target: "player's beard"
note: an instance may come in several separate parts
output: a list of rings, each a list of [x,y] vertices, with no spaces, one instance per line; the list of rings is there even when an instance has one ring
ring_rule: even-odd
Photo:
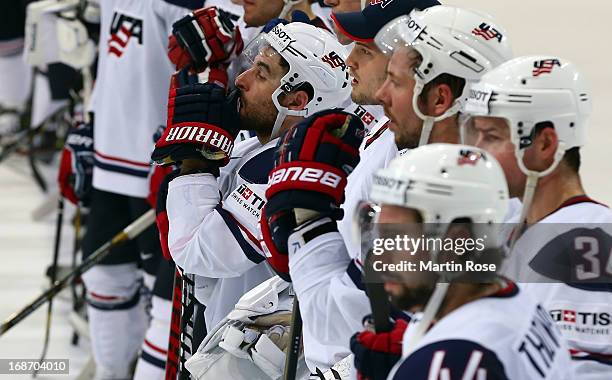
[[[245,99],[242,93],[240,99],[241,103],[240,112],[241,126],[246,130],[251,130],[262,135],[269,135],[271,132],[278,112],[271,98],[258,99],[254,102],[253,100]]]
[[[434,291],[434,287],[427,285],[420,285],[415,287],[402,286],[403,292],[399,295],[390,295],[391,303],[400,310],[409,311],[415,311],[414,308],[423,309]]]

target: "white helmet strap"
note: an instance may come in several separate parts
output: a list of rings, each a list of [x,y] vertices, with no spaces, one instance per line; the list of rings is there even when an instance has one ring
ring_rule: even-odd
[[[280,135],[280,130],[287,116],[306,116],[308,112],[307,109],[301,110],[290,110],[286,107],[282,106],[279,102],[279,96],[284,92],[280,85],[272,95],[272,99],[274,104],[278,111],[270,136],[270,140],[274,139]]]
[[[414,89],[412,104],[414,111],[419,118],[423,121],[423,125],[418,146],[422,146],[428,144],[433,127],[435,123],[446,119],[458,113],[461,109],[461,105],[459,99],[455,99],[452,106],[441,115],[436,117],[423,114],[418,105],[418,98],[421,94],[425,85],[415,73],[416,83]]]
[[[559,164],[565,153],[565,142],[559,142],[555,154],[553,163],[546,169],[540,172],[528,169],[525,165],[523,160],[524,154],[524,150],[519,147],[518,142],[514,141],[515,147],[515,154],[519,168],[527,177],[522,199],[522,205],[521,213],[518,224],[511,243],[511,249],[513,248],[515,243],[519,238],[526,223],[526,219],[531,206],[539,178],[549,175]]]

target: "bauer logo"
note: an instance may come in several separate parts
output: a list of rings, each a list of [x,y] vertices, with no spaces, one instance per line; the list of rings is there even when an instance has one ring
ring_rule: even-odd
[[[108,41],[108,53],[116,56],[121,57],[131,39],[136,39],[139,45],[143,45],[143,23],[142,19],[134,18],[115,11],[110,28],[110,37]]]
[[[534,62],[534,68],[532,72],[533,76],[537,77],[543,74],[550,74],[556,66],[561,67],[561,63],[559,59],[547,59]]]
[[[319,183],[322,185],[336,189],[342,181],[342,177],[339,175],[322,169],[314,168],[292,167],[288,168],[281,168],[273,171],[269,178],[268,185],[273,185],[287,181],[293,181],[313,183]]]
[[[501,43],[503,39],[503,34],[495,28],[488,24],[483,22],[477,27],[473,29],[472,34],[481,37],[487,41],[494,39]]]

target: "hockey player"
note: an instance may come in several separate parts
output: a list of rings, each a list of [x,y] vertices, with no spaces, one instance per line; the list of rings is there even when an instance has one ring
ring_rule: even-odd
[[[202,6],[202,2],[186,1],[112,1],[100,1],[101,15],[101,29],[97,75],[91,107],[95,115],[93,187],[90,212],[82,248],[85,257],[150,208],[144,199],[148,192],[147,179],[150,167],[151,137],[158,127],[165,124],[166,116],[165,106],[169,82],[173,69],[171,62],[166,58],[166,48],[172,24],[190,10],[192,6]],[[149,323],[141,294],[143,290],[140,266],[147,274],[145,278],[148,287],[152,287],[160,256],[158,237],[154,228],[148,228],[138,239],[115,250],[107,258],[82,276],[87,288],[88,314],[93,354],[96,364],[96,377],[102,379],[128,379],[139,349],[143,346],[142,362],[138,365],[137,375],[146,378],[158,378],[164,369],[170,316],[170,286],[153,299],[151,327],[143,344],[143,339]],[[159,265],[160,270],[168,270],[166,262]]]
[[[398,308],[414,312],[423,311],[422,319],[410,321],[404,334],[393,334],[404,329],[405,321],[398,321],[391,333],[377,335],[366,331],[355,337],[356,345],[382,351],[391,346],[402,347],[402,358],[391,372],[388,379],[566,379],[573,378],[566,344],[546,311],[520,287],[498,275],[494,266],[470,274],[469,263],[497,265],[502,259],[501,240],[496,238],[508,204],[508,192],[504,174],[498,162],[491,155],[472,147],[453,144],[431,144],[410,151],[376,173],[372,189],[375,240],[400,236],[427,241],[409,252],[400,247],[392,248],[373,259],[390,263],[408,262],[421,269],[380,271],[385,288]],[[446,248],[448,241],[458,241],[470,237],[481,241],[482,247],[475,246],[465,252]],[[367,375],[362,378],[385,379],[384,374],[367,371],[378,364],[374,354],[361,359],[371,359],[357,364]],[[432,271],[419,265],[440,263],[442,269]],[[370,217],[360,221],[360,225],[370,228]],[[429,242],[433,241],[445,241],[444,246]],[[450,263],[453,269],[444,269]]]
[[[334,65],[325,57],[334,56],[343,64],[342,46],[327,32],[308,24],[292,23],[286,25],[278,24],[272,31],[257,38],[242,54],[252,62],[251,68],[236,78],[236,85],[239,90],[239,109],[240,127],[255,131],[258,136],[237,145],[229,161],[232,142],[230,133],[222,131],[236,129],[236,109],[216,110],[217,104],[225,102],[211,85],[198,85],[178,91],[170,104],[175,104],[173,123],[158,142],[154,157],[155,161],[181,160],[181,175],[170,182],[167,201],[167,212],[170,226],[169,247],[174,261],[187,273],[196,274],[196,298],[206,306],[205,317],[207,326],[211,328],[231,311],[240,296],[272,275],[256,238],[259,215],[265,203],[264,192],[278,134],[307,115],[323,109],[332,108],[347,98],[350,90],[349,77],[345,65]],[[219,150],[222,145],[208,146],[218,140],[212,139],[207,145],[185,131],[184,138],[177,139],[181,122],[190,122],[210,128],[224,136],[223,155],[200,153],[201,147]],[[177,118],[180,104],[191,102],[205,111],[194,120]],[[182,90],[200,95],[192,97],[181,95]],[[179,157],[186,150],[197,155]],[[195,142],[197,150],[192,149]]]
[[[612,371],[612,348],[609,337],[612,331],[608,320],[612,312],[612,295],[609,286],[612,279],[610,250],[612,211],[587,196],[579,178],[580,153],[585,144],[587,121],[591,111],[591,98],[582,73],[570,61],[554,56],[528,56],[514,59],[485,75],[479,83],[470,87],[470,98],[464,109],[473,116],[464,123],[465,141],[487,150],[500,161],[508,181],[510,195],[521,198],[524,205],[519,215],[509,222],[519,224],[512,232],[508,242],[510,253],[503,270],[507,276],[524,283],[523,288],[539,300],[557,323],[569,345],[577,375],[581,379],[608,379]]]
[[[304,321],[305,347],[306,356],[314,355],[322,365],[328,367],[350,354],[349,345],[350,336],[361,329],[363,317],[372,312],[361,279],[361,251],[358,243],[347,244],[346,239],[335,230],[352,219],[346,216],[337,226],[335,222],[329,224],[330,231],[316,228],[323,220],[314,215],[311,223],[304,223],[303,228],[298,227],[289,238],[288,246],[300,248],[289,251],[289,270],[298,297]],[[448,115],[461,99],[457,94],[463,94],[463,87],[451,87],[462,78],[472,79],[480,74],[467,70],[464,65],[449,58],[457,51],[465,51],[483,68],[489,69],[510,57],[510,48],[505,34],[500,40],[486,40],[472,34],[473,29],[478,27],[484,20],[503,33],[503,29],[488,17],[478,13],[451,7],[438,6],[416,13],[420,27],[428,32],[413,49],[425,57],[423,62],[414,61],[413,65],[420,70],[427,69],[428,65],[435,65],[435,72],[428,70],[430,84],[427,88],[427,96],[422,103],[433,116]],[[390,82],[410,95],[403,103],[404,112],[415,113],[411,109],[413,89],[401,82],[402,78],[414,87],[416,80],[406,75],[399,78],[390,78],[385,83]],[[344,344],[341,350],[310,353],[306,336],[320,344],[335,346]],[[431,37],[445,43],[443,50],[439,51],[427,43]],[[458,126],[455,114],[448,123],[454,123],[456,130],[448,132],[458,140]],[[418,117],[415,125],[400,125],[418,131],[423,123]],[[347,202],[352,192],[363,193],[365,189],[347,187]],[[305,208],[296,198],[291,206],[295,208]],[[409,66],[397,68],[398,72],[412,72]],[[351,176],[359,171],[361,165],[369,163],[363,159]],[[308,243],[304,245],[304,235],[311,236]],[[379,8],[378,4],[366,8]],[[341,22],[340,15],[335,15],[336,19]],[[451,29],[447,25],[455,25],[456,29]],[[462,36],[461,41],[452,35]],[[386,11],[381,8],[380,12],[383,16]],[[370,167],[370,174],[377,167]],[[370,198],[367,192],[363,199]],[[350,227],[343,226],[347,232]],[[394,54],[391,63],[396,59]]]

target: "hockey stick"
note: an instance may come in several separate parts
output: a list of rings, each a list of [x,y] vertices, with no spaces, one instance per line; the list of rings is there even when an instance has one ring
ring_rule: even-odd
[[[382,281],[377,273],[373,273],[367,268],[371,268],[370,262],[373,256],[372,251],[369,251],[366,260],[366,265],[364,269],[364,274],[363,279],[366,289],[366,293],[369,300],[372,312],[372,318],[374,322],[374,326],[376,333],[392,331],[393,325],[390,320],[391,308],[389,297],[384,288]]]
[[[170,332],[168,347],[168,353],[165,370],[165,380],[176,380],[179,366],[181,325],[181,314],[182,309],[181,305],[182,293],[182,276],[179,269],[176,267],[175,272],[172,299],[172,308]]]
[[[64,198],[60,197],[58,201],[57,214],[57,220],[56,225],[53,258],[50,274],[50,284],[52,287],[56,280],[58,268],[58,262],[62,228],[63,224],[64,204]],[[42,364],[46,356],[49,344],[50,333],[52,318],[52,312],[53,298],[49,299],[46,320],[43,348],[40,358],[39,363]],[[40,366],[35,369],[32,376],[33,378],[37,376]]]
[[[287,348],[286,358],[283,379],[286,380],[295,380],[296,377],[297,367],[300,351],[302,330],[302,322],[297,295],[294,299],[292,317],[289,346]]]
[[[5,320],[0,326],[0,337],[4,334],[11,328],[17,324],[46,302],[50,300],[72,282],[76,278],[91,268],[107,256],[112,248],[131,240],[155,222],[155,214],[154,210],[149,210],[96,250],[73,271],[54,284],[51,288],[44,292],[33,301],[22,309]]]
[[[191,376],[185,366],[186,361],[193,355],[193,336],[195,321],[196,306],[195,299],[195,276],[192,274],[187,274],[183,273],[182,278],[181,303],[180,339],[178,370],[176,380],[190,380]]]

